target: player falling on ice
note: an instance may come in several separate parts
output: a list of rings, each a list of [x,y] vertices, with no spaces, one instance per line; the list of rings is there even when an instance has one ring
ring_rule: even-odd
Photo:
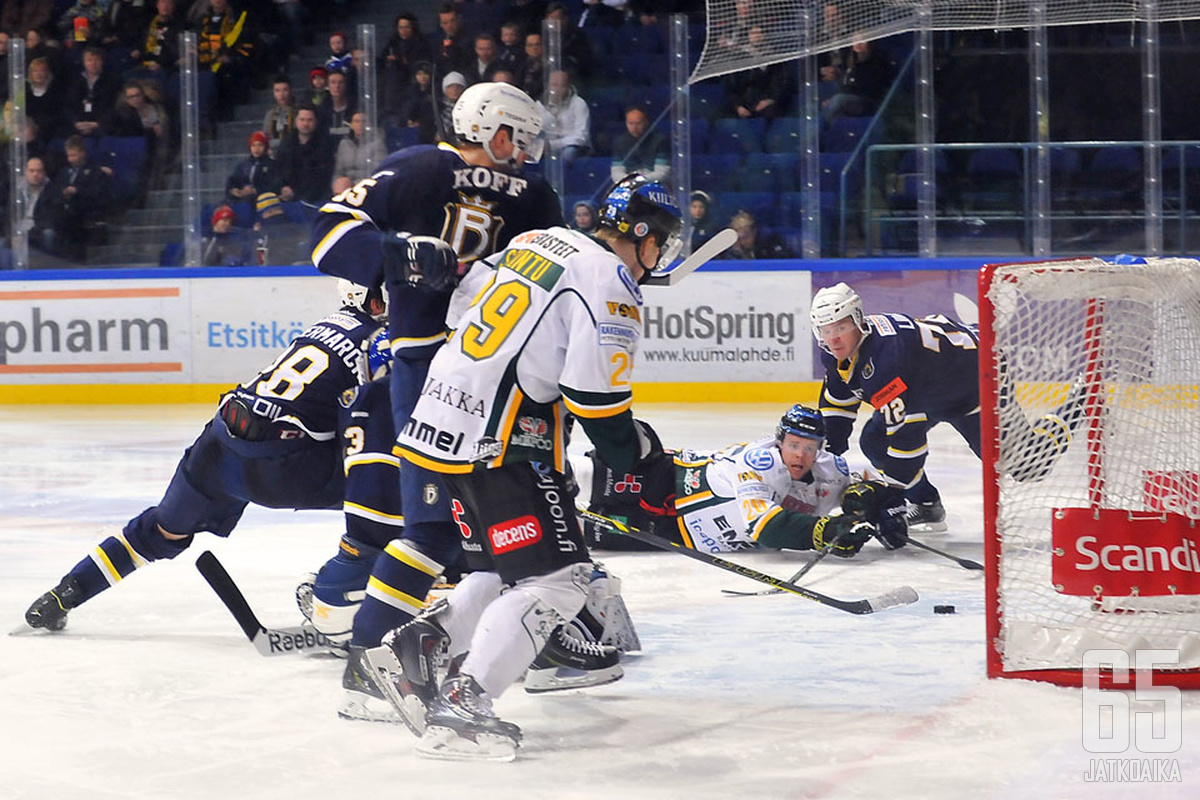
[[[73,567],[55,588],[41,596],[27,611],[24,619],[31,627],[56,631],[65,628],[68,612],[129,576],[134,570],[156,560],[174,558],[190,546],[196,533],[206,531],[225,538],[232,532],[248,504],[287,509],[336,509],[342,507],[344,482],[340,444],[337,435],[339,400],[344,392],[359,385],[367,375],[366,353],[387,309],[381,293],[342,279],[337,286],[342,309],[308,327],[267,369],[223,396],[216,414],[184,454],[161,501],[128,522],[120,534],[106,538],[89,555]]]
[[[910,531],[946,531],[945,512],[939,493],[925,474],[928,430],[944,421],[956,429],[977,456],[980,452],[978,341],[976,330],[941,315],[916,318],[896,313],[864,316],[860,295],[843,282],[817,291],[811,303],[812,331],[822,351],[821,360],[825,373],[819,406],[827,427],[827,448],[835,454],[845,453],[860,404],[865,400],[875,409],[860,433],[859,447],[871,464],[892,485],[902,487],[908,503],[907,519]],[[1001,423],[1020,431],[1027,457],[1010,469],[1011,476],[1020,481],[1043,478],[1069,444],[1071,433],[1082,419],[1083,383],[1078,381],[1057,411],[1029,424],[1015,401],[1015,391],[1002,379]]]
[[[773,437],[731,446],[714,453],[674,452],[671,460],[653,462],[659,473],[615,473],[593,454],[575,470],[582,484],[591,486],[590,510],[647,530],[657,528],[659,534],[694,549],[717,553],[758,547],[801,550],[830,548],[833,555],[853,557],[873,535],[888,549],[900,548],[907,541],[903,495],[881,483],[858,482],[840,456],[824,450],[825,424],[820,412],[797,403],[782,415]],[[642,509],[633,487],[663,485],[650,494],[674,494],[667,517],[653,517]],[[629,538],[607,533],[585,521],[590,541],[625,548]]]

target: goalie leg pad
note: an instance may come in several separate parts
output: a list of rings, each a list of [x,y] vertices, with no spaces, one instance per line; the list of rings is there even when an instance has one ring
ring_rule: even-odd
[[[470,651],[462,665],[461,672],[474,678],[491,698],[497,698],[518,679],[545,645],[555,628],[574,617],[584,605],[591,571],[591,563],[577,563],[566,566],[548,574],[524,579],[487,606],[477,625],[470,646]]]

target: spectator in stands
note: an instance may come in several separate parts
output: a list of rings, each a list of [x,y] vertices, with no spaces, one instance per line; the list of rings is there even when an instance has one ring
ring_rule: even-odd
[[[661,182],[667,180],[670,170],[669,141],[660,131],[650,129],[648,113],[638,105],[627,108],[624,115],[626,131],[614,139],[613,150],[614,158],[611,170],[611,176],[614,183],[632,172],[639,172],[653,180]]]
[[[591,76],[592,64],[592,49],[583,31],[571,21],[569,11],[563,2],[552,2],[547,6],[546,19],[559,21],[561,41],[561,64],[574,75],[584,78]],[[531,95],[535,100],[541,95]]]
[[[729,74],[723,79],[729,108],[740,119],[759,117],[770,120],[784,112],[787,101],[792,92],[791,74],[795,67],[789,63],[752,67]],[[740,50],[748,58],[756,58],[763,55],[764,32],[760,26],[752,26],[748,32],[748,44]]]
[[[398,110],[402,102],[401,98],[411,81],[416,64],[430,61],[429,47],[421,32],[416,16],[410,12],[402,12],[395,20],[394,31],[379,56],[382,105],[384,109]]]
[[[334,170],[335,184],[332,193],[336,194],[348,187],[343,186],[340,190],[336,184],[339,178],[345,178],[352,185],[371,175],[387,155],[385,145],[374,132],[369,138],[365,136],[366,113],[360,111],[353,114],[349,123],[350,133],[339,142],[336,153]]]
[[[149,174],[161,177],[173,153],[173,148],[169,136],[169,120],[164,106],[156,95],[158,86],[152,81],[129,81],[123,88],[106,128],[112,136],[144,136],[147,142],[147,157],[150,167]]]
[[[25,137],[26,159],[36,157],[41,159],[44,171],[51,178],[55,175],[63,160],[62,156],[58,153],[52,152],[48,142],[40,138],[40,132],[36,118],[28,116],[25,119]],[[5,177],[7,177],[8,153],[9,147],[3,147],[0,156],[4,161]]]
[[[26,50],[26,63],[30,64],[40,58],[45,60],[48,68],[53,76],[58,76],[61,72],[61,63],[62,55],[56,42],[47,42],[40,29],[31,28],[25,32]]]
[[[505,19],[517,23],[523,32],[527,32],[540,30],[545,11],[546,0],[510,0]]]
[[[320,66],[312,69],[309,74],[309,87],[306,95],[303,99],[302,104],[311,105],[314,109],[319,111],[328,101],[329,95],[327,87],[328,83],[328,74],[324,67]]]
[[[163,81],[162,75],[175,73],[179,61],[178,36],[186,30],[183,18],[177,13],[176,0],[156,0],[156,13],[143,31],[141,42],[131,55],[135,60],[140,59],[142,69],[157,76],[158,81]]]
[[[739,238],[723,257],[729,259],[768,259],[791,258],[792,254],[780,238],[776,235],[761,236],[755,219],[749,212],[741,210],[734,214],[730,222],[730,227],[734,229]]]
[[[471,37],[463,28],[461,17],[454,4],[445,3],[438,10],[439,31],[431,36],[430,48],[438,74],[444,75],[450,72],[467,70],[472,59],[473,42]]]
[[[282,141],[277,157],[284,184],[279,194],[285,203],[297,200],[315,205],[323,204],[330,196],[334,154],[327,136],[320,130],[316,111],[312,106],[302,105],[296,113],[296,130]]]
[[[63,97],[59,82],[54,79],[48,60],[42,56],[30,61],[27,70],[28,77],[25,96],[26,114],[38,121],[40,137],[46,142],[58,135],[62,123]]]
[[[58,243],[62,219],[61,195],[52,189],[48,181],[44,162],[39,157],[28,158],[25,171],[25,192],[24,217],[21,223],[30,245],[45,252],[54,254],[58,253]]]
[[[274,104],[265,114],[263,124],[263,131],[267,137],[270,152],[276,153],[280,143],[284,137],[295,129],[295,117],[296,111],[293,103],[290,83],[284,75],[274,80],[272,86]]]
[[[418,62],[414,68],[413,79],[401,99],[401,104],[398,115],[401,126],[419,128],[418,141],[425,144],[435,143],[437,137],[438,117],[435,108],[431,83],[432,78],[431,74],[432,66],[426,62]]]
[[[689,196],[689,208],[692,224],[691,250],[694,251],[722,228],[715,219],[713,198],[706,192],[698,190],[692,192]]]
[[[451,72],[442,79],[442,97],[439,110],[441,128],[439,133],[448,140],[452,136],[454,129],[452,118],[452,109],[466,87],[466,79],[460,72]]]
[[[493,81],[499,83],[505,83],[513,86],[517,86],[517,78],[515,73],[507,69],[502,68],[496,70],[493,75]]]
[[[524,65],[525,57],[523,32],[519,23],[510,20],[500,26],[500,41],[497,48],[496,61],[497,69],[508,69],[518,76]]]
[[[204,240],[201,262],[202,266],[247,266],[255,263],[255,258],[249,238],[244,231],[234,230],[235,213],[229,205],[220,205],[214,211],[211,218],[212,234]]]
[[[210,0],[210,10],[202,19],[198,38],[198,63],[215,74],[217,79],[216,105],[220,118],[231,119],[233,107],[248,97],[252,74],[251,65],[259,35],[257,20],[246,10],[232,8],[230,0]]]
[[[282,187],[282,178],[277,164],[268,152],[268,138],[263,131],[256,131],[250,134],[248,141],[249,156],[237,164],[226,182],[226,194],[235,200],[251,201],[263,192],[279,192]]]
[[[474,41],[474,58],[470,60],[465,74],[470,84],[493,81],[493,73],[498,66],[497,57],[497,48],[495,38],[489,33],[484,32],[476,35]]]
[[[283,264],[310,263],[311,247],[309,239],[310,228],[308,222],[294,222],[288,218],[279,197],[271,192],[259,196],[256,203],[257,218],[253,228],[256,252],[256,264]],[[330,196],[326,186],[326,199]]]
[[[593,233],[597,228],[596,210],[595,206],[589,201],[579,201],[574,204],[573,209],[571,227],[576,230],[586,233]]]
[[[9,60],[10,38],[7,32],[0,30],[0,76],[7,76],[9,72]],[[9,98],[9,81],[5,79],[0,79],[0,103],[6,102]]]
[[[82,258],[88,235],[88,230],[102,219],[113,201],[110,177],[111,170],[92,165],[89,161],[84,139],[78,135],[71,135],[64,144],[67,163],[54,178],[53,189],[62,200],[62,219],[60,249],[67,257]]]
[[[624,0],[583,0],[583,8],[579,22],[579,27],[585,29],[601,25],[615,28],[620,27],[625,20],[623,9],[625,5]]]
[[[542,129],[551,148],[559,153],[564,162],[589,154],[591,148],[590,127],[590,112],[586,102],[580,97],[571,83],[569,73],[563,69],[550,72],[547,83],[546,102],[538,101],[543,117]]]
[[[329,134],[333,148],[350,133],[349,123],[356,106],[355,99],[349,94],[349,82],[344,72],[329,72],[328,81],[329,101],[319,110],[326,132]]]
[[[542,97],[544,88],[543,67],[543,53],[542,38],[540,33],[531,33],[526,35],[525,42],[525,59],[522,71],[519,75],[519,88],[523,89],[530,97],[536,100]]]
[[[822,117],[828,122],[842,116],[869,116],[874,114],[880,102],[890,87],[893,79],[892,67],[883,56],[875,53],[870,42],[865,40],[855,40],[848,58],[838,74],[839,86],[837,93],[823,102]]]
[[[126,53],[143,47],[146,27],[151,17],[155,15],[152,4],[145,0],[110,0],[105,16],[106,33],[101,42],[106,50],[123,49]]]
[[[346,34],[340,31],[336,31],[329,36],[330,53],[324,61],[324,67],[328,73],[339,72],[345,72],[351,65],[352,57],[348,45]]]
[[[83,70],[68,85],[66,93],[66,116],[75,133],[87,137],[98,137],[101,133],[101,121],[109,117],[114,110],[121,87],[117,78],[104,70],[104,54],[100,48],[89,45],[84,48],[82,60]]]
[[[83,47],[88,44],[101,45],[108,34],[106,14],[106,7],[95,0],[76,0],[59,18],[57,29],[62,46],[69,49],[75,46]]]

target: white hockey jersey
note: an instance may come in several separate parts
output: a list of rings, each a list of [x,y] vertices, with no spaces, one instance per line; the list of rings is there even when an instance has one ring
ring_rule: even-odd
[[[627,267],[601,243],[575,231],[559,227],[518,235],[498,258],[493,275],[458,322],[454,333],[433,359],[421,395],[407,426],[398,434],[397,454],[439,473],[461,473],[514,461],[543,461],[565,470],[565,420],[568,409],[587,427],[589,421],[618,416],[630,408],[633,359],[642,334],[642,294]]]
[[[802,480],[793,480],[783,461],[775,440],[771,437],[747,444],[734,445],[709,455],[683,450],[675,459],[679,483],[676,501],[679,529],[687,546],[712,553],[731,551],[755,546],[758,535],[771,519],[784,510],[822,517],[839,507],[842,493],[853,480],[843,459],[823,450],[819,453],[810,473]]]

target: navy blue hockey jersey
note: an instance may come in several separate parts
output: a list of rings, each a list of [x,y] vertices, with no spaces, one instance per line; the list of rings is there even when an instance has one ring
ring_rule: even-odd
[[[890,313],[865,317],[871,330],[851,359],[839,363],[831,354],[821,351],[821,361],[826,373],[819,404],[826,423],[828,449],[836,453],[846,451],[859,406],[864,400],[883,416],[890,436],[910,421],[937,422],[963,417],[978,409],[978,338],[975,330],[940,315],[917,319],[903,314]]]
[[[339,398],[346,390],[359,386],[366,377],[366,350],[374,333],[379,330],[381,324],[363,312],[347,307],[311,325],[269,366],[234,390],[257,415],[271,419],[275,425],[292,426],[316,440],[334,440],[338,429]]]
[[[540,178],[467,164],[458,149],[445,144],[408,148],[388,156],[376,173],[323,205],[314,224],[312,260],[320,270],[368,286],[380,285],[383,278],[382,239],[386,234],[399,231],[438,237],[450,244],[464,264],[502,250],[516,233],[563,224],[558,195]],[[394,354],[400,358],[428,358],[444,340],[449,294],[439,295],[405,286],[392,287],[389,326]]]

